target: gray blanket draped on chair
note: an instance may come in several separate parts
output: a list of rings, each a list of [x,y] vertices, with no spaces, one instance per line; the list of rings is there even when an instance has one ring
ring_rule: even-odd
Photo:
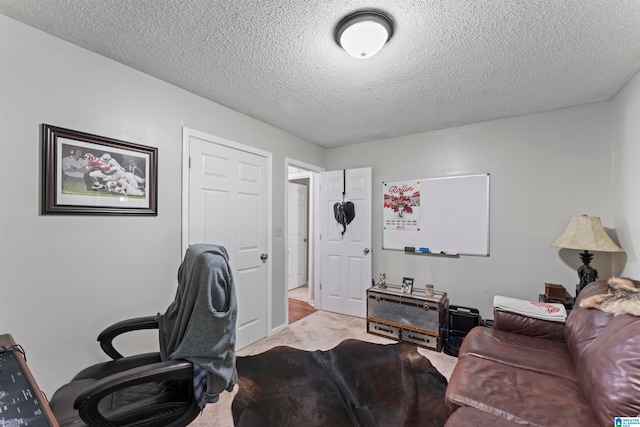
[[[207,371],[207,387],[205,397],[210,401],[215,401],[218,394],[225,390],[231,391],[237,382],[235,348],[237,305],[235,289],[227,252],[223,246],[204,244],[194,244],[188,248],[178,272],[178,289],[174,300],[163,315],[158,314],[157,318],[160,334],[160,350],[162,359],[185,359]]]

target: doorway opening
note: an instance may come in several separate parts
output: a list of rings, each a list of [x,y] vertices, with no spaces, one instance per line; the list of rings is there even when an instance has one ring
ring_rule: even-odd
[[[287,310],[287,318],[289,324],[294,311],[298,311],[301,302],[308,304],[310,309],[320,309],[321,302],[318,297],[319,293],[318,289],[320,269],[319,231],[317,213],[317,204],[319,200],[319,174],[325,169],[288,158],[286,160],[285,219],[285,270],[287,274],[287,288],[285,306]]]

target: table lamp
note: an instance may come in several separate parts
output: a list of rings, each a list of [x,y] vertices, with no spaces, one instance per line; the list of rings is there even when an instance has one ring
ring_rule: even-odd
[[[561,236],[554,242],[550,245],[553,247],[582,250],[580,257],[583,263],[578,269],[578,274],[580,282],[576,287],[576,295],[588,284],[598,278],[597,270],[594,269],[589,265],[594,255],[588,251],[615,252],[623,252],[623,249],[614,243],[603,228],[599,217],[590,217],[584,214],[578,217],[571,217],[568,225]]]

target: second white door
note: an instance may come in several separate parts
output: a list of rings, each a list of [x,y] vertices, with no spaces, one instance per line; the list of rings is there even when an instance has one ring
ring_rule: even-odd
[[[371,205],[372,201],[371,168],[360,168],[326,172],[322,173],[321,198],[321,244],[322,248],[321,263],[321,305],[323,310],[359,317],[366,318],[366,291],[371,285]],[[343,202],[343,191],[345,201],[351,201],[355,207],[355,217],[343,233],[343,227],[334,219],[334,204]]]

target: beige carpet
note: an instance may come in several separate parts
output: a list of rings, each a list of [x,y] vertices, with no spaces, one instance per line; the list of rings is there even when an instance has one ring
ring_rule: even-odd
[[[239,351],[237,355],[241,356],[257,354],[279,345],[284,345],[305,350],[327,350],[334,347],[342,341],[349,338],[359,339],[365,341],[386,344],[394,343],[394,341],[366,333],[366,320],[322,311],[318,311],[291,325],[285,330],[277,334],[259,341]],[[237,385],[233,392],[224,392],[217,403],[207,405],[202,414],[190,426],[225,427],[233,427],[231,412],[231,404],[237,389]],[[419,348],[418,351],[429,359],[434,366],[448,379],[449,379],[458,358],[425,349]]]

